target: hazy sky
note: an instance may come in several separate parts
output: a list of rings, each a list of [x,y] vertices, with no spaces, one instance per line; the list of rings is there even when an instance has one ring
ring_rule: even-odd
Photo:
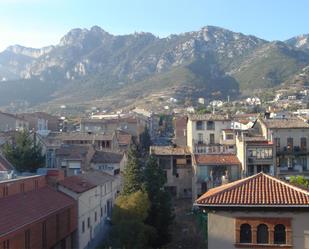
[[[235,31],[254,35],[269,40],[283,40],[299,34],[309,33],[309,0],[0,0],[0,51],[10,45],[17,44],[34,47],[39,47],[57,43],[62,36],[71,29],[77,27],[88,28],[94,25],[99,25],[105,30],[113,34],[125,34],[137,31],[147,31],[162,37],[174,33],[197,30],[206,25],[220,26]]]

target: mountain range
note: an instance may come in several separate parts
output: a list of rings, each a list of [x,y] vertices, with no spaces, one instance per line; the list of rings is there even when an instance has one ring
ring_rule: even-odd
[[[12,106],[18,108],[42,107],[65,105],[79,106],[88,103],[96,103],[105,107],[111,106],[116,107],[128,106],[155,94],[161,94],[171,96],[180,99],[203,97],[207,99],[233,97],[237,97],[243,94],[250,93],[256,89],[268,89],[283,84],[296,84],[294,79],[300,74],[308,74],[309,56],[309,35],[302,35],[283,41],[267,41],[254,36],[244,34],[213,26],[206,26],[197,31],[189,32],[160,38],[150,33],[137,33],[126,35],[113,35],[96,26],[89,29],[73,29],[60,39],[59,44],[38,49],[24,47],[19,45],[10,46],[0,54],[0,106]],[[307,80],[300,84],[308,84]]]

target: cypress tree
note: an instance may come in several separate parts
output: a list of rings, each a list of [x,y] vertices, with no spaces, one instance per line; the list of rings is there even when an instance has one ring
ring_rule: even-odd
[[[148,217],[146,220],[147,224],[155,228],[158,236],[153,246],[160,246],[168,242],[170,237],[169,226],[173,220],[172,206],[171,199],[168,192],[164,191],[164,185],[166,181],[165,175],[163,169],[157,164],[157,159],[151,156],[148,160],[144,171],[145,183],[145,190],[147,191],[151,204]]]
[[[124,170],[124,185],[122,195],[126,195],[142,190],[142,175],[141,164],[138,157],[138,151],[136,145],[131,145],[128,151],[128,160],[126,166]]]

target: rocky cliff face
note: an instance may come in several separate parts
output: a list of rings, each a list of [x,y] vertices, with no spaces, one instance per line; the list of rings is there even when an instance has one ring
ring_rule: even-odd
[[[114,95],[120,88],[130,91],[129,87],[137,90],[144,89],[149,90],[165,89],[175,89],[189,86],[210,96],[214,92],[219,92],[226,95],[247,89],[251,89],[274,86],[286,81],[291,77],[309,64],[308,45],[308,35],[291,38],[285,42],[269,42],[256,37],[230,31],[219,27],[207,26],[198,31],[174,35],[164,38],[159,38],[150,33],[139,33],[117,36],[110,34],[99,27],[95,26],[90,29],[73,29],[64,36],[57,45],[39,49],[27,48],[16,45],[10,47],[0,54],[0,80],[4,81],[17,80],[39,81],[56,86],[55,90],[58,96],[74,95],[75,88],[82,89],[93,88],[95,93]],[[89,92],[88,98],[98,97]]]

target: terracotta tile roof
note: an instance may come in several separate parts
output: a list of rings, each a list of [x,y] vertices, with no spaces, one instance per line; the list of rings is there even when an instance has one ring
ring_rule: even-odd
[[[117,135],[117,140],[119,145],[129,145],[131,144],[132,136],[131,134],[121,134]]]
[[[59,182],[59,186],[60,185],[74,192],[78,193],[82,193],[105,183],[109,181],[113,181],[115,179],[114,177],[102,172],[96,171],[91,171],[79,175],[75,175],[73,176],[67,177],[63,180]]]
[[[75,204],[74,200],[68,196],[57,191],[49,187],[45,187],[34,191],[18,194],[6,197],[0,199],[0,208],[1,212],[0,219],[0,237],[16,229],[18,229],[30,223],[34,222],[60,210],[67,207]]]
[[[50,139],[55,139],[64,141],[81,140],[93,141],[102,140],[112,140],[113,138],[113,134],[106,134],[108,133],[103,134],[99,134],[83,132],[51,132],[45,139],[44,137],[45,140]]]
[[[189,119],[193,121],[201,121],[205,120],[216,121],[230,121],[231,119],[232,118],[227,115],[219,114],[191,114],[190,116],[189,114]]]
[[[309,191],[296,187],[276,178],[263,173],[259,173],[250,177],[226,184],[216,188],[211,189],[196,200],[197,205],[208,206],[264,206],[292,206],[309,207]]]
[[[61,145],[61,147],[57,149],[56,149],[55,153],[57,157],[62,156],[60,157],[64,157],[68,159],[76,159],[81,160],[85,158],[87,154],[89,149],[89,145]]]
[[[96,151],[94,155],[91,160],[92,163],[120,163],[123,157],[123,155],[124,154],[120,153],[105,151]]]
[[[14,168],[12,164],[8,161],[7,160],[4,156],[0,154],[0,171],[9,171],[14,170]]]
[[[78,175],[74,175],[74,176],[67,177],[62,181],[59,182],[59,186],[60,185],[74,192],[78,193],[82,193],[87,191],[91,189],[96,187],[96,185],[85,180],[79,176]]]
[[[261,118],[260,121],[265,124],[266,127],[270,129],[282,129],[305,128],[309,128],[309,124],[304,120],[298,117],[289,117],[291,118],[273,119],[269,119]]]
[[[151,146],[150,149],[150,154],[155,155],[190,155],[190,152],[188,147],[182,147],[164,146]]]
[[[232,154],[212,154],[214,155],[207,154],[209,155],[201,154],[197,154],[199,155],[195,155],[195,161],[197,164],[210,165],[239,165],[240,163],[240,162],[236,155]]]

